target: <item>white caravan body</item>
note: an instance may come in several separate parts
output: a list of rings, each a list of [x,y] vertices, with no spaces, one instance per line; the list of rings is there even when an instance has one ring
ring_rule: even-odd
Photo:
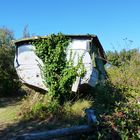
[[[23,83],[36,88],[42,89],[47,91],[48,89],[43,80],[43,76],[41,68],[42,68],[43,64],[42,60],[35,54],[35,46],[31,45],[28,40],[31,40],[29,39],[23,39],[23,40],[15,42],[16,46],[16,51],[14,63],[14,66],[16,70],[18,75],[22,82]],[[71,40],[67,48],[67,59],[69,62],[70,56],[71,51],[73,55],[72,59],[73,58],[74,65],[75,67],[78,63],[80,57],[82,58],[82,62],[84,66],[86,71],[84,76],[83,78],[79,77],[77,77],[75,82],[74,82],[72,87],[72,91],[76,92],[79,86],[83,84],[87,84],[93,87],[96,85],[99,79],[99,71],[98,69],[94,67],[93,60],[93,59],[89,51],[91,46],[91,39],[87,37],[88,38],[82,38],[82,36],[78,37],[77,39],[77,36],[74,38],[71,37]]]

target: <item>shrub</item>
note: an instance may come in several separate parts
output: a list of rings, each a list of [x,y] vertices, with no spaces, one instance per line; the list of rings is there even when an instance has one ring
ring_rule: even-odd
[[[140,79],[139,77],[140,71],[139,69],[140,65],[139,61],[140,55],[138,51],[136,51],[136,53],[131,55],[131,59],[126,59],[127,61],[123,65],[119,65],[118,67],[114,66],[110,66],[107,70],[109,78],[109,80],[108,81],[99,83],[96,87],[96,97],[93,104],[93,107],[95,107],[97,116],[100,123],[96,126],[95,132],[93,136],[91,136],[91,139],[120,139],[124,140],[129,139],[140,139],[140,104],[138,104],[138,100],[140,93],[140,82],[139,84]],[[127,53],[127,51],[124,52]]]

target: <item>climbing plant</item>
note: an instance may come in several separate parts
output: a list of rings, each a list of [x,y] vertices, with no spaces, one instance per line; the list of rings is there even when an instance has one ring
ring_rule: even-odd
[[[33,42],[33,43],[36,47],[36,53],[39,58],[43,60],[44,66],[41,68],[43,72],[43,77],[46,87],[48,87],[48,94],[54,97],[56,97],[60,99],[60,100],[64,100],[70,95],[73,82],[75,81],[77,76],[81,76],[84,75],[85,72],[84,67],[82,63],[81,64],[82,60],[83,59],[79,58],[79,63],[75,66],[73,66],[73,61],[71,58],[68,62],[66,58],[66,53],[67,47],[70,41],[68,37],[65,36],[61,33],[56,34],[58,35],[53,34],[49,36],[46,38],[41,38]],[[80,68],[80,73],[79,71]]]

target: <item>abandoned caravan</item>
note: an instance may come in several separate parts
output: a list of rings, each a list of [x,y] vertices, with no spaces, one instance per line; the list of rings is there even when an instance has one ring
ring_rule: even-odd
[[[70,39],[69,45],[67,47],[67,53],[66,51],[67,56],[67,60],[69,60],[70,54],[71,51],[74,55],[75,54],[73,58],[73,63],[75,66],[78,62],[79,55],[80,56],[82,56],[82,62],[84,66],[86,71],[84,77],[77,77],[75,82],[73,83],[72,90],[74,92],[76,92],[79,86],[85,84],[89,85],[89,86],[93,87],[97,84],[99,80],[103,80],[107,78],[106,73],[104,66],[106,63],[106,58],[105,53],[101,44],[97,36],[93,35],[64,35]],[[19,40],[15,41],[16,51],[15,55],[14,66],[16,70],[18,75],[22,82],[23,83],[36,89],[42,89],[47,91],[48,89],[45,85],[43,81],[42,74],[42,70],[41,72],[40,66],[43,66],[43,63],[41,59],[36,55],[35,50],[35,46],[31,44],[31,42],[40,38],[47,39],[47,35],[43,37],[38,37],[26,38]]]

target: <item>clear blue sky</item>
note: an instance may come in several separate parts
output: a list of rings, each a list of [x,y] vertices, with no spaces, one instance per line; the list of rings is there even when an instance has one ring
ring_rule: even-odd
[[[113,50],[114,48],[119,50],[125,47],[126,49],[125,42],[122,40],[126,37],[134,42],[128,46],[131,47],[140,47],[140,0],[21,0],[0,0],[0,27],[4,26],[12,30],[13,30],[16,39],[21,38],[24,27],[27,25],[30,32],[30,34],[41,35],[48,35],[48,34],[61,32],[65,34],[94,34],[98,36],[105,50]]]

